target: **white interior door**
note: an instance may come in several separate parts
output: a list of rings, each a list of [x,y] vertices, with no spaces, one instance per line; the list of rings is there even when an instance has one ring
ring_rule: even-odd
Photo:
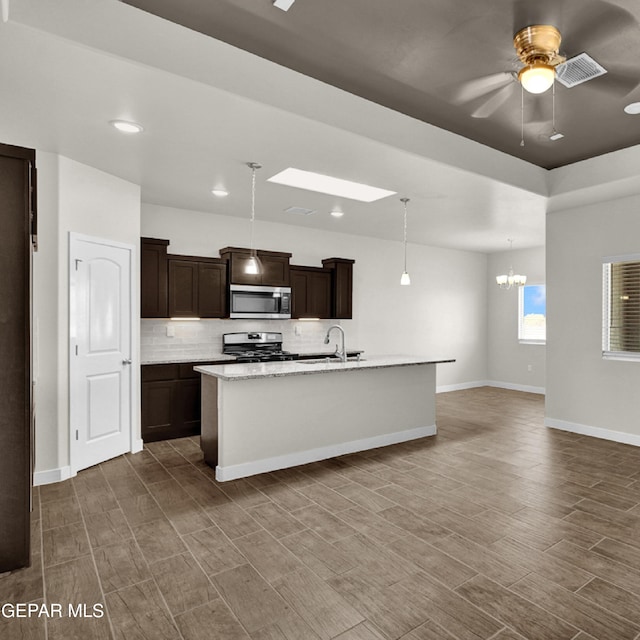
[[[70,458],[72,473],[122,454],[131,449],[132,374],[131,370],[132,340],[131,332],[132,318],[131,279],[133,247],[70,233],[70,404],[71,434]]]

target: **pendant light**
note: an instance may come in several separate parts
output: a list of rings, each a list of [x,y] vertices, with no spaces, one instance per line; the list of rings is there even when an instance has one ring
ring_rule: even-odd
[[[401,277],[400,284],[409,286],[411,283],[409,275],[407,271],[407,204],[411,199],[405,197],[400,199],[404,206],[404,241],[403,239],[404,247],[404,269]]]
[[[260,273],[260,268],[259,263],[254,245],[254,233],[255,209],[256,171],[261,168],[260,163],[250,162],[246,164],[252,171],[252,194],[251,207],[250,230],[250,256],[246,263],[244,270],[245,274],[256,275]]]
[[[511,265],[508,272],[509,273],[496,276],[496,282],[501,289],[510,289],[513,287],[519,287],[525,285],[527,278],[525,275],[514,274],[513,268]],[[512,250],[513,239],[508,239],[510,246],[510,250]]]

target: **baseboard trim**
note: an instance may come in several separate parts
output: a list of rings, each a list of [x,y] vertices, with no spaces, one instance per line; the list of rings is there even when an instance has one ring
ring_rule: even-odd
[[[356,452],[390,445],[435,435],[437,431],[436,424],[430,426],[420,427],[412,429],[338,444],[255,461],[222,467],[218,465],[216,469],[216,479],[222,482],[310,463]]]
[[[497,381],[487,381],[486,386],[518,391],[542,395],[545,395],[545,387],[540,387],[527,385],[523,385],[505,382]]]
[[[72,476],[70,466],[64,466],[64,467],[42,471],[34,472],[33,481],[34,486],[38,486],[50,484],[62,481],[68,479]]]
[[[143,450],[144,445],[144,441],[141,439],[133,439],[131,449],[131,453],[137,453]]]
[[[544,421],[545,426],[556,429],[602,439],[608,440],[640,447],[640,435],[597,427],[546,417]]]
[[[471,381],[467,382],[449,385],[441,385],[436,387],[436,393],[443,393],[468,389],[475,388],[483,387],[488,385],[488,381]]]

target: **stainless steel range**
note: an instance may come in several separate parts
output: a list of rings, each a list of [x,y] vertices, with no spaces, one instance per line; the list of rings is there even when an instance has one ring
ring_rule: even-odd
[[[223,354],[236,355],[236,361],[243,362],[287,361],[296,359],[297,355],[282,350],[282,333],[276,332],[238,332],[234,333],[223,334]]]

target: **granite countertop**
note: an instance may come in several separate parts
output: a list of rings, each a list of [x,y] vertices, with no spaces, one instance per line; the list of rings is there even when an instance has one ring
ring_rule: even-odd
[[[235,362],[236,357],[232,355],[217,353],[207,357],[191,357],[187,355],[177,356],[173,357],[165,355],[154,358],[141,358],[141,365],[164,364],[196,363],[203,362],[222,361]],[[334,354],[334,350],[307,350],[302,349],[294,351],[299,356],[319,358],[329,357]],[[363,350],[346,348],[348,355],[356,355],[363,352]]]
[[[194,369],[201,374],[212,376],[227,381],[232,381],[285,376],[317,374],[341,371],[355,371],[367,369],[430,364],[451,363],[456,361],[452,359],[445,359],[435,360],[422,356],[390,355],[368,356],[359,361],[351,360],[345,363],[335,360],[327,362],[323,359],[317,362],[307,361],[298,361],[259,363],[233,364],[233,366],[225,365],[198,366]]]

